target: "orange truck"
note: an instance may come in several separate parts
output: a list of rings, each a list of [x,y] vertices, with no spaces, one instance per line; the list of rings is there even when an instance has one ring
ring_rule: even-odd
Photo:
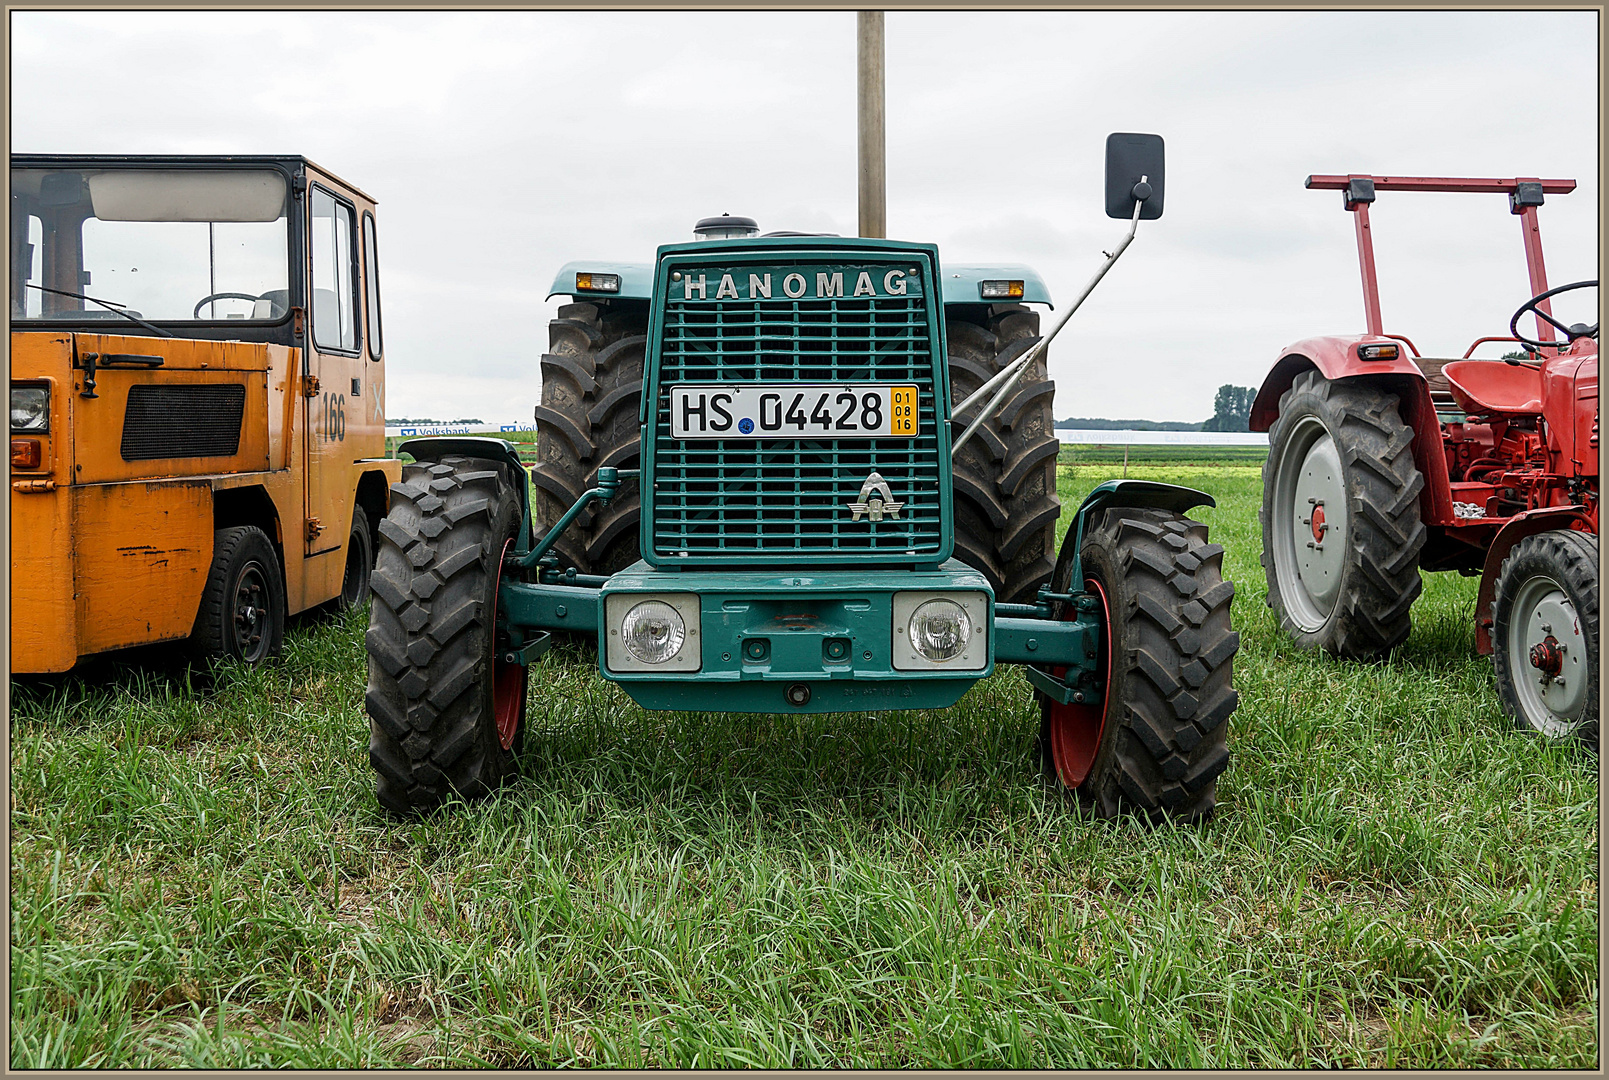
[[[365,602],[378,534],[401,463],[385,458],[383,361],[374,200],[302,157],[13,155],[10,178],[10,387],[11,671],[25,673],[64,672],[85,656],[136,645],[185,640],[196,653],[259,661],[279,651],[286,616],[331,601],[348,607]]]

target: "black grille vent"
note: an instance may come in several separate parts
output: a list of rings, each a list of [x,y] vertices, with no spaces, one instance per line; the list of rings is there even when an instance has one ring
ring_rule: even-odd
[[[233,456],[238,453],[246,391],[243,384],[161,385],[143,384],[130,387],[124,421],[121,445],[121,458],[130,461],[172,458]]]

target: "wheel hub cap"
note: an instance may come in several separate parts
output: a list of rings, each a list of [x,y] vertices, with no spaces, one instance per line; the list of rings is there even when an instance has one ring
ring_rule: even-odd
[[[1553,580],[1539,576],[1524,582],[1516,592],[1516,600],[1507,649],[1516,691],[1528,722],[1546,735],[1561,736],[1572,732],[1584,709],[1588,680],[1585,640],[1576,611],[1569,599]]]
[[[1309,630],[1317,630],[1329,616],[1339,598],[1345,559],[1347,508],[1342,465],[1337,446],[1323,426],[1313,419],[1305,453],[1298,448],[1284,464],[1295,472],[1290,489],[1288,554],[1295,572],[1294,606]]]

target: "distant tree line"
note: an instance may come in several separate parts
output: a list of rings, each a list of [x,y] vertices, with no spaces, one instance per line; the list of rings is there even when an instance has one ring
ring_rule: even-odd
[[[1226,384],[1218,389],[1215,399],[1213,416],[1203,422],[1165,422],[1131,419],[1081,418],[1075,417],[1058,420],[1053,427],[1060,429],[1096,430],[1182,431],[1235,432],[1248,431],[1251,407],[1256,395],[1255,389]]]
[[[414,425],[432,425],[437,426],[456,425],[479,424],[486,423],[481,418],[468,418],[449,420],[441,420],[429,418],[388,418],[384,422],[389,426]]]

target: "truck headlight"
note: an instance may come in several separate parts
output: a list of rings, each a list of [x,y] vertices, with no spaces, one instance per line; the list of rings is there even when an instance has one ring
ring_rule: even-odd
[[[11,432],[47,432],[49,427],[49,387],[13,386],[10,393],[10,428]]]
[[[916,608],[908,623],[909,640],[917,653],[930,662],[940,663],[952,660],[964,653],[972,635],[972,622],[965,609],[954,601],[944,597],[927,601]]]
[[[634,658],[643,663],[657,665],[665,663],[678,655],[686,639],[685,624],[679,612],[669,604],[656,600],[650,600],[635,605],[624,616],[621,627],[621,637],[625,650]]]

